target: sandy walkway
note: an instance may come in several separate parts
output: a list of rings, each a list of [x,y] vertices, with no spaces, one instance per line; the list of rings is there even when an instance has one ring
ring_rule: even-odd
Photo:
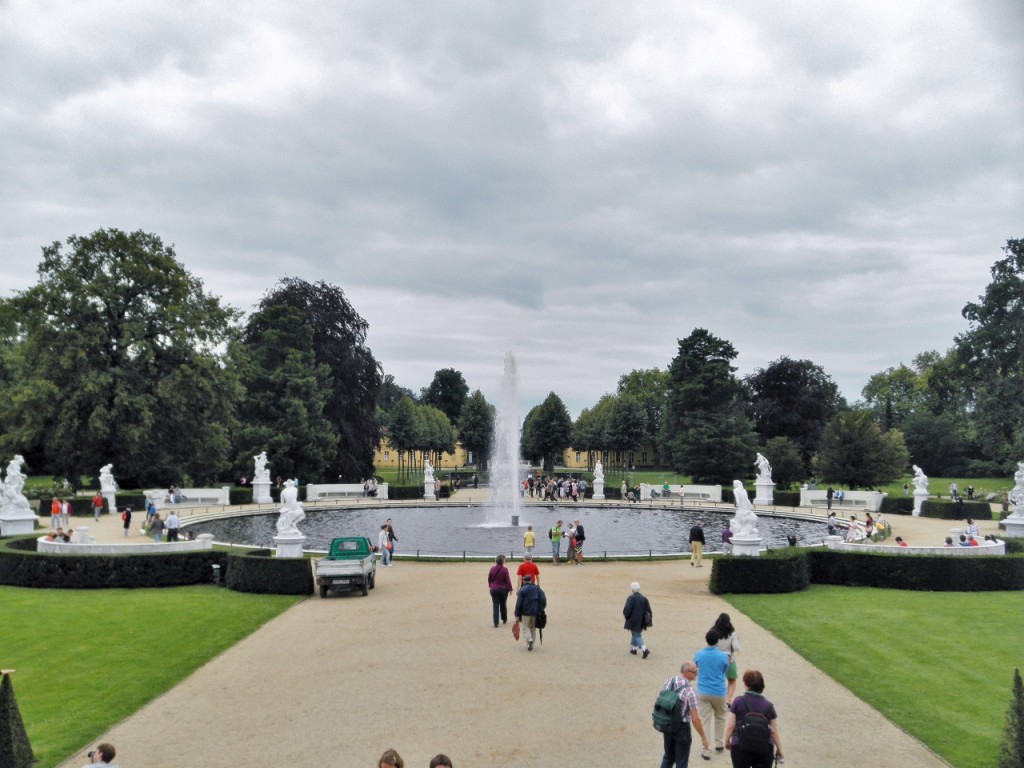
[[[702,643],[703,634],[721,610],[731,612],[743,643],[739,666],[761,668],[767,681],[766,695],[776,703],[789,766],[941,766],[947,764],[706,589],[707,568],[698,571],[682,561],[665,563],[589,563],[583,568],[542,566],[541,584],[548,595],[550,624],[543,644],[531,653],[512,639],[509,627],[492,628],[484,564],[401,563],[380,572],[377,587],[367,598],[354,594],[306,600],[205,666],[176,688],[92,742],[108,739],[117,746],[121,768],[313,765],[370,766],[386,747],[396,747],[410,766],[424,766],[440,750],[450,755],[457,766],[510,766],[524,762],[544,768],[567,761],[588,766],[655,765],[661,758],[660,737],[650,726],[650,709],[659,687]],[[621,607],[635,578],[653,603],[655,627],[646,634],[653,654],[646,661],[628,654],[628,633],[622,629]],[[932,538],[949,529],[949,522],[899,519],[898,530],[917,539]],[[106,519],[96,528],[113,534],[119,521]],[[727,756],[716,755],[709,765],[730,766]],[[84,750],[63,765],[84,764]]]

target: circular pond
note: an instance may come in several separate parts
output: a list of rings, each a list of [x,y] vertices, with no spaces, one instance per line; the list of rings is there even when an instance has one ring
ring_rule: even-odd
[[[491,557],[498,553],[521,555],[523,548],[523,534],[531,524],[536,534],[538,559],[551,555],[546,533],[560,518],[567,523],[578,518],[586,530],[585,556],[630,556],[689,552],[689,530],[698,520],[702,522],[707,542],[706,551],[721,551],[721,532],[735,513],[730,509],[675,509],[643,507],[594,507],[582,505],[530,505],[520,508],[518,526],[512,526],[510,514],[476,506],[430,506],[426,507],[382,506],[334,509],[309,509],[299,528],[307,537],[304,549],[326,552],[332,538],[342,536],[368,536],[375,544],[381,526],[390,516],[397,539],[396,555]],[[243,515],[193,523],[188,528],[199,533],[212,533],[217,542],[272,548],[277,512]],[[788,535],[795,532],[801,545],[820,544],[826,534],[824,523],[800,519],[762,516],[758,520],[764,548],[786,547]]]

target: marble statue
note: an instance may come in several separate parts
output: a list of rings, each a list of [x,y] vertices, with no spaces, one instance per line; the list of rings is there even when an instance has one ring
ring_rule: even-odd
[[[429,460],[430,459],[424,459],[424,484],[432,487],[434,482],[434,470]]]
[[[1020,518],[1024,518],[1024,462],[1018,462],[1018,468],[1014,475],[1015,486],[1008,495],[1008,501],[1014,508],[1013,512],[1009,517]]]
[[[917,465],[913,465],[914,476],[913,481],[915,488],[915,492],[921,492],[928,493],[928,479],[921,468]]]
[[[594,480],[604,480],[603,464],[599,459],[596,463],[594,471]]]
[[[285,486],[281,493],[282,507],[276,525],[279,536],[292,535],[302,535],[296,525],[306,518],[303,508],[298,501],[298,489],[294,480],[290,479],[285,482]]]
[[[112,474],[112,464],[107,464],[100,469],[99,478],[102,493],[115,493],[118,489],[117,484]]]
[[[28,501],[23,492],[26,478],[20,469],[25,459],[19,454],[14,456],[7,468],[6,476],[0,494],[0,511],[9,516],[22,515],[31,515],[31,509]]]
[[[730,525],[734,538],[760,537],[757,525],[758,520],[746,490],[741,480],[735,480],[733,484],[733,493],[737,512]]]
[[[262,451],[261,453],[253,457],[255,465],[255,471],[253,479],[254,482],[261,481],[270,482],[270,472],[268,468],[268,464],[266,451]]]
[[[758,474],[757,479],[760,480],[771,481],[772,469],[770,463],[764,455],[758,452],[756,457],[755,464]]]

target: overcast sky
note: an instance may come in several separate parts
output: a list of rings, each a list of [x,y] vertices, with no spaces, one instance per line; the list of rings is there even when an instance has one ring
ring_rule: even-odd
[[[681,339],[700,326],[734,343],[741,376],[785,355],[817,362],[854,401],[871,375],[928,350],[945,351],[966,327],[959,310],[983,291],[1007,238],[1024,237],[1024,6],[1017,0],[930,2],[445,2],[152,2],[0,0],[0,296],[34,284],[42,245],[108,227],[157,233],[211,292],[246,311],[284,275],[337,284],[370,326],[368,343],[387,374],[417,392],[439,368],[454,367],[496,403],[505,351],[518,356],[524,409],[555,390],[576,416],[634,368],[667,367]]]

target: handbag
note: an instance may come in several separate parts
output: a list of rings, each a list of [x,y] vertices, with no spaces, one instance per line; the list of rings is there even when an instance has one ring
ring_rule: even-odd
[[[520,637],[520,621],[516,620],[512,626],[512,633],[515,640],[518,641]]]
[[[547,617],[546,613],[543,609],[536,617],[535,625],[537,629],[545,629],[547,622]]]

